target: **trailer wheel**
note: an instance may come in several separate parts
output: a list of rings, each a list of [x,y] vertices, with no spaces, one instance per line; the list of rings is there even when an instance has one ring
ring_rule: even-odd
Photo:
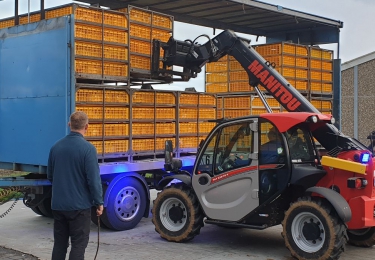
[[[53,215],[51,205],[51,197],[47,197],[49,198],[45,198],[39,205],[38,208],[42,214],[44,216],[49,218],[53,218]]]
[[[34,207],[30,207],[31,210],[38,215],[43,216],[43,214],[39,208],[38,206]]]
[[[292,204],[285,214],[285,217],[282,223],[283,227],[282,235],[283,235],[286,247],[289,249],[293,257],[301,260],[316,259],[330,259],[328,260],[338,259],[340,255],[344,250],[347,239],[346,232],[346,227],[330,204],[320,199],[315,200],[309,197],[305,197]]]
[[[169,241],[176,242],[185,242],[190,240],[200,233],[200,230],[203,225],[203,216],[197,198],[190,188],[180,183],[178,184],[173,184],[165,188],[162,192],[158,193],[157,197],[154,201],[154,205],[152,211],[153,216],[152,221],[155,226],[155,230],[159,233],[161,237]]]
[[[347,230],[349,239],[348,243],[356,246],[365,247],[372,247],[375,243],[375,227],[370,227],[372,228],[368,228],[356,230]]]
[[[144,215],[146,207],[146,201],[147,201],[145,188],[143,186],[139,181],[131,177],[127,177],[120,180],[113,186],[111,190],[107,189],[106,192],[110,192],[107,205],[101,217],[104,225],[110,229],[121,231],[124,230],[128,230],[134,228],[140,221]]]

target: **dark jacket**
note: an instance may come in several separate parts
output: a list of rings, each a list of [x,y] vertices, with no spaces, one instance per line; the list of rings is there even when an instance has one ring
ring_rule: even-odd
[[[76,132],[72,132],[60,140],[51,148],[48,161],[47,176],[52,183],[52,210],[58,210],[65,211],[87,209],[93,206],[102,205],[103,201],[102,188],[96,149],[92,144],[85,140],[81,134]]]

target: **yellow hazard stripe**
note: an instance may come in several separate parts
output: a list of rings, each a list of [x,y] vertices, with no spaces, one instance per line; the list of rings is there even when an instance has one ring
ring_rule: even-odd
[[[334,168],[343,170],[357,173],[362,174],[366,174],[366,165],[356,162],[349,161],[337,158],[335,158],[327,156],[322,156],[321,163],[324,166],[326,166]]]

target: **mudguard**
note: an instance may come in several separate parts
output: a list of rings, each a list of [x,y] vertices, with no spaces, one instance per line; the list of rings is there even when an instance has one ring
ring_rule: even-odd
[[[170,175],[165,177],[160,181],[159,180],[158,186],[162,188],[163,188],[169,183],[173,180],[176,179],[184,183],[190,187],[191,187],[192,183],[191,178],[191,176],[184,174],[178,174],[174,175]]]
[[[145,212],[143,217],[147,217],[146,218],[149,216],[150,206],[150,195],[149,188],[146,181],[145,180],[142,176],[136,173],[131,172],[127,172],[129,173],[119,174],[114,178],[111,180],[104,195],[104,207],[108,206],[107,205],[108,199],[110,192],[115,184],[121,179],[130,177],[135,178],[140,181],[144,188],[145,188],[147,196],[147,200]]]
[[[352,217],[352,213],[348,203],[340,194],[335,191],[334,190],[323,187],[311,187],[306,190],[306,192],[309,192],[316,193],[322,196],[330,202],[331,204],[335,209],[338,214],[339,217],[346,223],[350,221]]]

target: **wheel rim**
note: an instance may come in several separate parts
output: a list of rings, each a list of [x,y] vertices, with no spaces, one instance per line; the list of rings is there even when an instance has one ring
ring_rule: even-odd
[[[118,218],[123,221],[129,221],[133,219],[137,214],[139,210],[140,206],[140,196],[138,192],[135,188],[128,186],[130,187],[125,187],[119,191],[117,195],[116,196],[116,201],[114,205],[115,209],[115,213]]]
[[[307,212],[303,212],[298,214],[294,219],[292,223],[291,230],[293,239],[297,246],[302,250],[309,253],[314,253],[321,249],[324,243],[325,239],[325,231],[324,227],[319,218],[315,215],[311,213]]]
[[[160,209],[160,219],[162,223],[165,228],[171,231],[178,231],[182,229],[185,225],[187,221],[187,217],[186,213],[187,211],[185,205],[179,199],[175,198],[169,198],[163,202]]]

